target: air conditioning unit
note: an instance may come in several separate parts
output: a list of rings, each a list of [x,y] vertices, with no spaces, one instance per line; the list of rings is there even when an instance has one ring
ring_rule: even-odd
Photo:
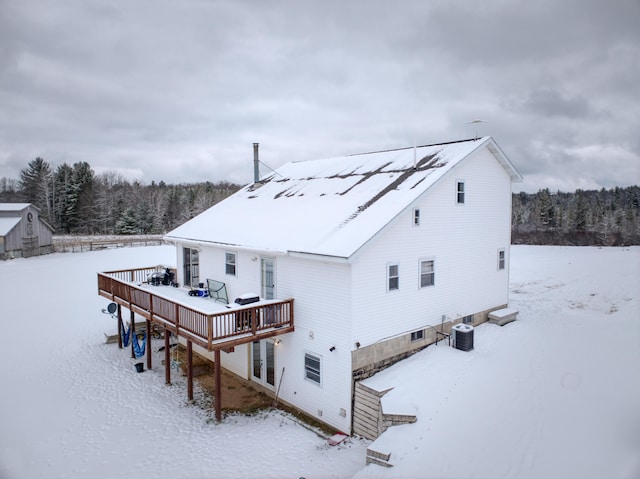
[[[453,346],[455,348],[464,351],[471,351],[474,347],[474,327],[468,324],[461,323],[452,327],[451,334],[452,332]]]

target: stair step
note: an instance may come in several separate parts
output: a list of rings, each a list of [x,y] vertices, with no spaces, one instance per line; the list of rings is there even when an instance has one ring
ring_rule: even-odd
[[[371,457],[367,456],[366,460],[366,464],[375,464],[383,467],[387,467],[388,468],[393,467],[393,464],[391,464],[385,461]]]
[[[386,461],[388,461],[390,457],[391,453],[384,453],[368,448],[367,451],[367,456]]]

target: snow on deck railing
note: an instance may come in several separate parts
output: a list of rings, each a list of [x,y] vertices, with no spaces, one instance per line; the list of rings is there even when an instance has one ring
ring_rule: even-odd
[[[199,298],[200,308],[185,303],[188,297],[184,291],[169,286],[149,288],[145,283],[148,276],[163,269],[163,266],[98,273],[98,291],[100,295],[124,306],[144,317],[163,326],[172,332],[185,337],[210,350],[221,343],[234,343],[238,344],[255,340],[257,336],[262,337],[272,336],[293,330],[293,299],[262,301],[245,306],[227,305],[226,307],[207,299]],[[185,293],[185,298],[181,300],[176,294]],[[216,311],[210,311],[215,306]]]

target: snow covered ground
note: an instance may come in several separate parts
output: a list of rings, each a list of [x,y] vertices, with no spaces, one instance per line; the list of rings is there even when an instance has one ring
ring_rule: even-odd
[[[391,428],[369,447],[391,455],[392,469],[368,467],[357,475],[358,479],[375,477],[536,478],[640,478],[640,248],[613,248],[512,246],[510,307],[520,310],[518,320],[503,327],[485,323],[474,330],[474,351],[462,352],[444,345],[433,346],[369,379],[367,384],[381,390],[396,387],[382,398],[384,412],[417,415],[418,423]]]
[[[363,465],[369,442],[352,438],[335,448],[279,411],[252,416],[230,415],[217,425],[203,409],[187,404],[185,383],[164,386],[164,370],[157,359],[153,371],[137,374],[129,354],[104,343],[103,332],[115,332],[115,320],[99,312],[108,302],[97,295],[96,271],[174,262],[174,248],[165,246],[53,255],[0,262],[0,322],[4,336],[0,352],[0,478],[113,478],[137,476],[160,478],[351,478],[389,477],[522,478],[640,478],[640,248],[588,248],[513,246],[511,256],[511,306],[520,310],[517,321],[502,328],[487,323],[475,329],[474,351],[463,352],[441,345],[431,347],[368,380],[371,385],[396,387],[384,397],[384,411],[417,414],[418,423],[391,428],[370,446],[391,453],[392,469]]]

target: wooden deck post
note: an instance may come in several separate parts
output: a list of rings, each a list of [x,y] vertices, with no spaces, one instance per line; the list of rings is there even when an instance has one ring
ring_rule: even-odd
[[[131,345],[131,358],[136,359],[134,348],[135,332],[135,314],[131,309],[130,311],[130,315],[131,327],[130,331]]]
[[[118,345],[119,349],[123,349],[123,344],[122,331],[123,327],[122,312],[122,308],[120,304],[117,304],[117,313],[118,341]]]
[[[146,321],[146,341],[147,369],[152,369],[152,359],[151,336],[151,322],[148,318]]]
[[[170,338],[171,332],[165,328],[164,337],[165,359],[165,384],[171,384],[171,368],[170,345]]]
[[[221,379],[220,350],[216,349],[214,353],[214,365],[215,387],[215,407],[216,419],[219,423],[222,419],[221,408]]]
[[[193,401],[193,358],[193,354],[192,341],[188,340],[187,343],[187,371],[188,393],[188,400]]]

